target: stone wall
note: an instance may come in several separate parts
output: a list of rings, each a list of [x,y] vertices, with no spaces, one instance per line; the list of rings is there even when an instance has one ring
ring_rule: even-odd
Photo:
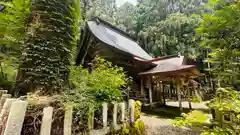
[[[25,117],[28,104],[28,101],[24,101],[20,99],[22,98],[17,99],[15,98],[11,98],[11,95],[7,94],[7,91],[0,91],[0,135],[21,135],[21,133],[23,126],[24,119]],[[129,100],[128,104],[124,103],[113,103],[113,110],[111,123],[112,124],[108,125],[108,103],[103,103],[102,106],[102,121],[103,125],[102,129],[95,130],[94,127],[94,113],[93,111],[91,115],[89,115],[88,122],[88,126],[91,135],[103,135],[107,133],[111,130],[118,130],[122,127],[124,123],[128,122],[132,124],[133,122],[134,124],[134,100]],[[40,135],[50,135],[51,133],[52,124],[53,120],[53,107],[45,107],[43,110],[43,114],[42,118],[41,123]],[[71,135],[72,121],[73,108],[69,106],[65,108],[64,125],[63,131],[64,135]],[[121,123],[120,125],[118,122],[118,118],[120,119]]]

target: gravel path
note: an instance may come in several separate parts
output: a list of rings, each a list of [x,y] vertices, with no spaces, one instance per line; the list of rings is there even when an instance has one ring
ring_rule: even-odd
[[[150,116],[142,115],[141,118],[141,120],[145,123],[147,135],[200,135],[200,132],[189,130],[191,129],[181,128],[173,127],[171,121],[171,120],[160,118],[158,118],[154,116]]]

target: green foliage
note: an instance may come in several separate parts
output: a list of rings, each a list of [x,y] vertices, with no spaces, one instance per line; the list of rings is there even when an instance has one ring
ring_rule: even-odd
[[[0,60],[0,88],[3,88],[9,90],[12,88],[13,83],[15,80],[15,78],[17,70],[16,58],[12,57],[13,58],[4,57],[4,58]]]
[[[141,121],[136,121],[138,122],[134,123],[134,125],[129,127],[123,128],[120,134],[118,135],[145,135],[146,134],[144,122],[140,120]]]
[[[4,5],[5,7],[3,13],[0,13],[0,35],[3,35],[3,38],[0,38],[0,44],[2,45],[1,48],[9,48],[15,52],[20,50],[20,46],[23,44],[26,33],[27,19],[29,15],[30,11],[30,4],[29,0],[13,0],[10,2],[1,2],[0,4]]]
[[[206,121],[208,117],[207,115],[200,111],[192,111],[187,114],[183,113],[182,116],[183,117],[177,118],[176,119],[174,123],[174,126],[188,126],[192,127],[205,124]]]
[[[90,19],[95,16],[99,17],[109,22],[114,24],[115,22],[116,7],[116,3],[115,0],[95,0],[93,1],[87,0],[83,1],[82,0],[84,7],[82,9],[82,16],[84,21],[86,21]]]
[[[240,60],[239,58],[240,52],[238,48],[240,48],[239,43],[239,30],[238,28],[240,24],[239,20],[240,16],[240,2],[236,1],[233,3],[227,3],[220,1],[221,2],[216,4],[221,7],[216,10],[211,14],[205,14],[203,17],[203,21],[197,31],[205,40],[200,44],[205,47],[210,48],[212,52],[207,60],[209,62],[212,64],[211,72],[214,73],[218,80],[230,84],[234,84],[239,83],[240,77],[239,70],[240,72],[240,65],[239,67]]]
[[[1,72],[0,77],[0,87],[10,90],[12,87],[13,83],[15,80],[16,73],[18,61],[17,57],[19,57],[20,53],[20,46],[23,45],[23,44],[26,34],[27,19],[29,15],[30,11],[30,7],[29,0],[13,0],[10,2],[0,2],[0,4],[4,5],[4,11],[0,13],[0,69],[1,67],[0,72]]]
[[[93,66],[93,70],[90,74],[87,69],[84,69],[80,66],[73,66],[71,69],[71,74],[70,76],[71,80],[75,86],[76,87],[80,89],[86,90],[94,96],[96,101],[103,102],[107,102],[118,101],[122,100],[122,96],[123,96],[122,92],[124,91],[123,87],[127,87],[128,81],[127,77],[125,73],[121,67],[114,66],[109,62],[97,57],[94,61]]]
[[[139,101],[135,101],[134,104],[135,109],[134,110],[134,120],[136,121],[140,118],[141,112],[141,104],[143,104]]]
[[[194,96],[191,101],[194,103],[200,103],[200,99],[196,96]]]
[[[240,133],[239,127],[240,117],[239,117],[240,112],[239,107],[240,109],[240,98],[239,100],[240,93],[235,90],[231,88],[219,88],[216,95],[211,101],[208,105],[212,110],[213,108],[216,112],[227,113],[225,112],[232,113],[229,115],[233,115],[234,119],[227,124],[229,126],[226,128],[222,127],[223,121],[221,120],[217,121],[217,123],[210,123],[216,125],[212,128],[208,127],[208,129],[203,132],[202,135],[220,135],[218,134],[225,135],[236,135]],[[176,120],[174,123],[175,126],[184,126],[197,127],[202,129],[207,128],[207,126],[205,123],[207,118],[206,114],[203,113],[198,111],[193,111],[187,114],[183,114],[183,117],[179,118],[176,118]]]
[[[79,1],[73,0],[68,1],[62,0],[42,0],[38,1],[33,1],[31,4],[31,16],[29,20],[29,26],[27,29],[27,36],[24,44],[22,48],[22,54],[19,75],[20,73],[21,78],[18,78],[19,80],[16,87],[21,86],[25,87],[19,90],[26,92],[33,91],[40,88],[44,89],[46,93],[51,93],[59,90],[68,84],[69,70],[70,63],[71,57],[71,53],[72,47],[76,44],[76,40],[78,35],[78,28],[76,24],[79,23],[79,11],[77,6],[79,6]]]
[[[80,88],[74,88],[76,89],[66,90],[65,90],[63,94],[59,97],[57,97],[61,99],[59,100],[62,101],[67,105],[65,106],[72,106],[73,108],[73,127],[72,132],[76,134],[80,132],[86,132],[86,131],[88,128],[88,118],[91,113],[91,111],[98,109],[98,104],[94,101],[94,97],[88,92],[84,90],[78,89]]]
[[[206,131],[200,135],[237,135],[236,131],[233,130],[228,128],[222,129],[224,128],[215,127],[217,128],[214,128],[208,131]]]
[[[201,54],[202,49],[203,48],[199,47],[200,38],[195,35],[195,33],[194,29],[198,27],[201,20],[200,16],[196,15],[186,16],[185,14],[177,13],[172,13],[167,16],[166,20],[160,21],[155,24],[145,28],[144,29],[143,31],[139,33],[140,37],[153,39],[155,39],[150,42],[147,44],[152,44],[151,52],[156,56],[163,56],[167,55],[178,54],[179,52],[183,55],[187,56],[192,59],[197,59],[202,53]]]
[[[216,94],[214,99],[212,99],[210,103],[208,105],[209,108],[212,108],[217,111],[223,112],[231,112],[240,113],[240,102],[239,98],[240,94],[239,92],[231,88],[219,88]]]

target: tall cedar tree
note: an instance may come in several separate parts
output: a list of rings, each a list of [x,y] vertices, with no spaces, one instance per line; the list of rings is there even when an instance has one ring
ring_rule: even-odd
[[[17,76],[17,80],[14,91],[15,93],[18,92],[24,93],[37,90],[42,89],[47,93],[50,93],[58,91],[62,88],[68,84],[69,68],[71,57],[71,51],[76,42],[77,33],[78,11],[80,5],[78,0],[33,0],[31,4],[31,14],[29,20],[29,26],[27,31],[27,35],[25,43],[22,47],[22,56],[20,60],[21,63],[19,67],[19,71]]]

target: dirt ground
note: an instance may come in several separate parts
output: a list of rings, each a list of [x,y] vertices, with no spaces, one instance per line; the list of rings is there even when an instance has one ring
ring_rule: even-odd
[[[165,104],[167,105],[166,107],[156,108],[152,110],[146,111],[141,115],[141,120],[145,123],[147,135],[199,135],[202,133],[199,131],[194,131],[190,129],[186,128],[181,128],[175,127],[172,125],[173,119],[174,117],[178,117],[180,116],[180,112],[177,112],[178,108],[178,102],[174,101],[169,101]],[[205,104],[208,102],[203,102],[201,103],[193,103],[192,106],[194,110],[200,110],[204,109],[204,110],[208,109]],[[188,108],[188,102],[182,102],[183,107],[186,109]]]

